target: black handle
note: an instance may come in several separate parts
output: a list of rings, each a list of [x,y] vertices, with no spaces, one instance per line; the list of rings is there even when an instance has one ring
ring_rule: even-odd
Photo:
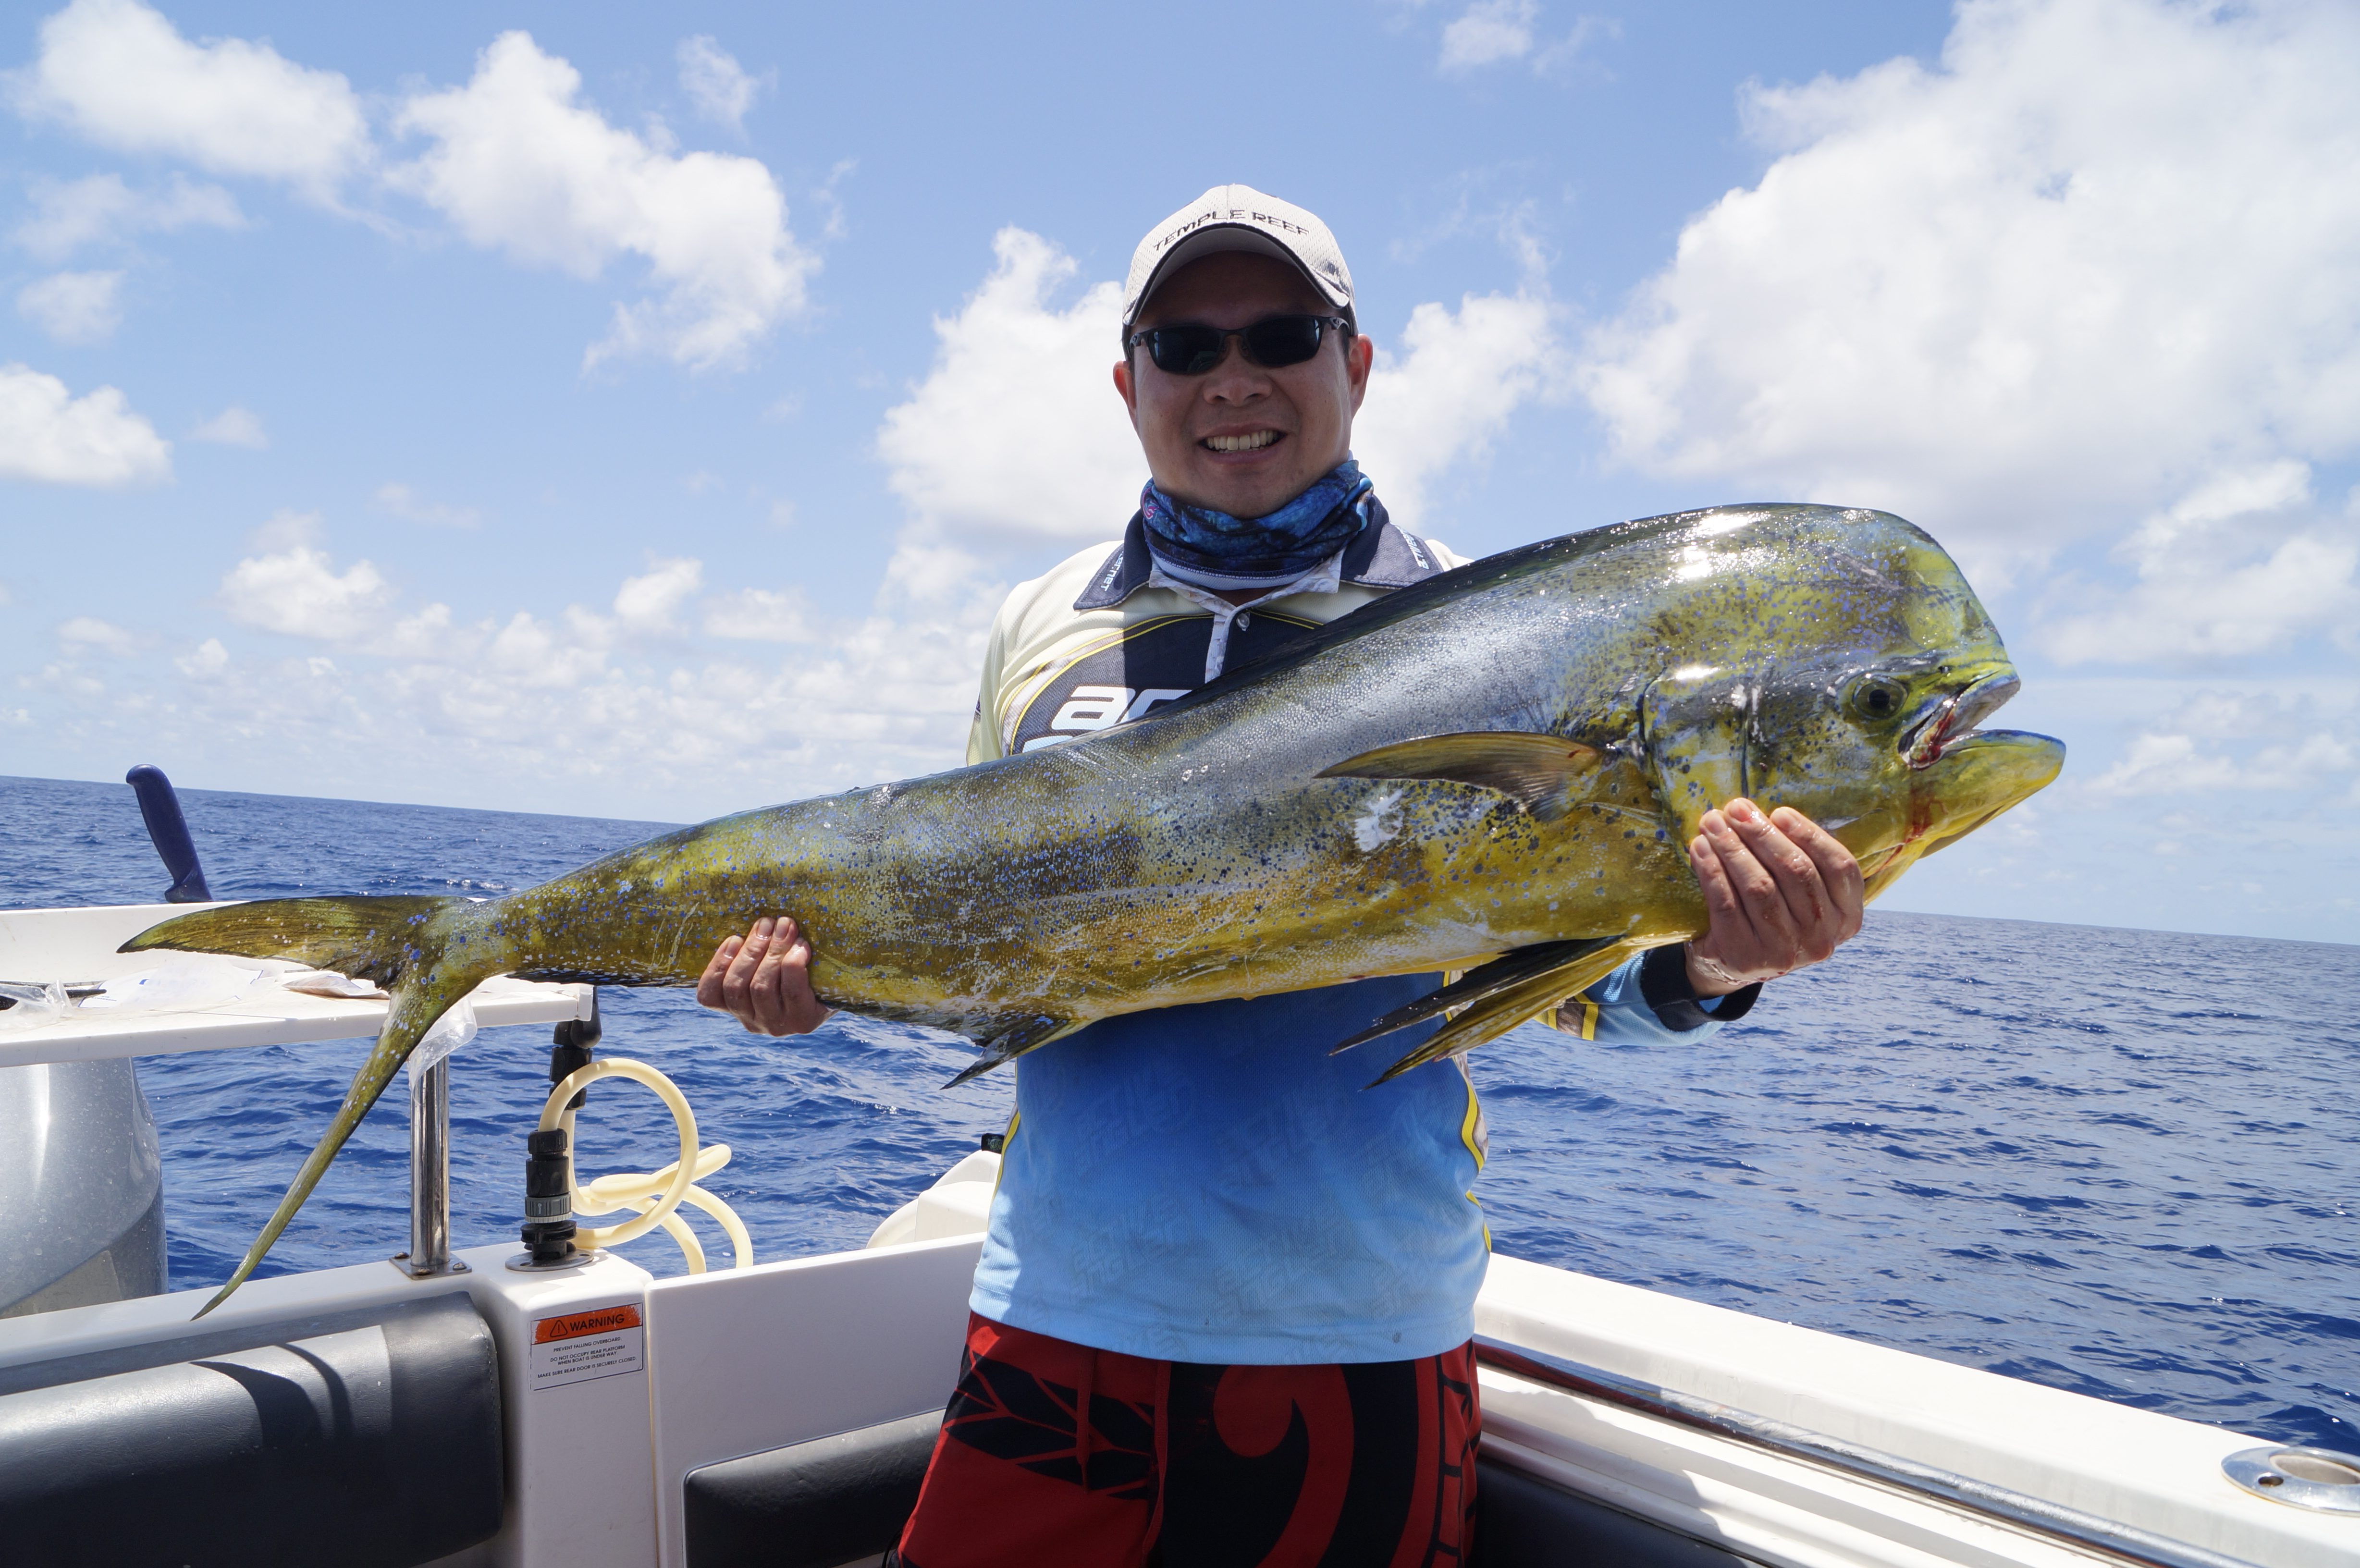
[[[173,880],[164,898],[169,903],[213,901],[194,845],[172,786],[159,768],[144,763],[130,769],[125,779],[135,790],[150,839]]]

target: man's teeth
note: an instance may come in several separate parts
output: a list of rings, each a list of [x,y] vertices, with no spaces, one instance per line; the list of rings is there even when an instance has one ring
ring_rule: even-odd
[[[1257,450],[1273,443],[1278,438],[1279,431],[1265,430],[1244,435],[1229,436],[1211,436],[1205,439],[1205,445],[1216,452],[1240,452]]]

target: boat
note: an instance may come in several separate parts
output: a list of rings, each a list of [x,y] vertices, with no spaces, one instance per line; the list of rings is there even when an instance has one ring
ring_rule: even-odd
[[[681,1102],[682,1160],[648,1175],[576,1185],[567,1105],[595,1078],[634,1077],[676,1097],[658,1071],[605,1052],[594,988],[491,979],[469,999],[479,1027],[552,1029],[554,1080],[519,1188],[521,1244],[449,1248],[447,1062],[411,1074],[410,1228],[382,1260],[255,1279],[200,1321],[206,1290],[165,1290],[155,1134],[127,1065],[135,1056],[374,1036],[387,1004],[367,995],[317,995],[255,960],[250,979],[191,977],[148,1007],[92,1005],[153,981],[154,955],[118,955],[123,940],[192,903],[0,911],[0,971],[27,1011],[0,1031],[0,1563],[41,1565],[341,1563],[357,1568],[726,1568],[878,1563],[909,1513],[960,1360],[968,1292],[999,1160],[989,1138],[851,1250],[798,1252],[792,1237],[765,1237],[766,1262],[737,1227],[729,1267],[691,1249],[688,1273],[661,1279],[618,1253],[600,1212],[686,1234],[671,1212],[718,1164]],[[1477,1304],[1481,1410],[1477,1564],[1622,1563],[1650,1568],[2344,1567],[2360,1563],[2360,1456],[2289,1445],[1496,1254]]]

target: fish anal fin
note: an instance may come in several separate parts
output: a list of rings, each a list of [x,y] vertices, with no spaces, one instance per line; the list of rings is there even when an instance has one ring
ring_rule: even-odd
[[[1598,766],[1603,755],[1596,748],[1559,736],[1522,732],[1467,732],[1423,737],[1376,748],[1322,770],[1320,778],[1439,779],[1491,789],[1508,795],[1542,822],[1563,817],[1575,801],[1580,782]]]
[[[983,1049],[978,1059],[945,1084],[945,1089],[956,1087],[995,1068],[1083,1028],[1082,1022],[1042,1014],[1021,1018],[1012,1025],[975,1038]]]
[[[1370,1028],[1331,1048],[1330,1054],[1338,1054],[1370,1040],[1451,1010],[1467,1007],[1507,989],[1584,960],[1609,944],[1620,943],[1620,938],[1601,937],[1541,943],[1515,950],[1464,974],[1439,989],[1423,996],[1375,1020]]]
[[[1436,1034],[1393,1065],[1369,1086],[1373,1087],[1431,1062],[1463,1053],[1497,1038],[1517,1026],[1553,1009],[1612,973],[1647,943],[1616,939],[1572,961],[1532,975],[1498,991],[1449,1019]]]

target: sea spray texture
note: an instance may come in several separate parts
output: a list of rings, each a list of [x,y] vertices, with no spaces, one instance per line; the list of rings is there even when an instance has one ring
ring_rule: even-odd
[[[1897,913],[1885,901],[1835,961],[1778,984],[1747,1019],[1699,1047],[1602,1049],[1527,1024],[1472,1057],[1494,1152],[1478,1188],[1499,1251],[2285,1441],[2360,1452],[2360,1040],[2348,1001],[2360,988],[2360,947]],[[737,1159],[720,1179],[766,1261],[859,1247],[879,1221],[1008,1121],[1009,1074],[938,1093],[969,1051],[939,1032],[837,1015],[813,1036],[779,1041],[721,1028],[682,990],[631,990],[604,996],[608,1048],[660,1062]],[[252,898],[342,887],[410,893],[526,887],[670,824],[186,789],[181,796],[216,892]],[[213,1289],[235,1268],[366,1048],[349,1040],[142,1059],[137,1069],[160,1129],[174,1287]],[[164,881],[130,792],[103,766],[104,783],[0,778],[0,840],[10,847],[6,902],[29,907],[154,901]],[[519,1152],[547,1092],[544,1028],[494,1029],[456,1059],[453,1085],[453,1246],[514,1245]],[[408,1132],[399,1114],[368,1118],[259,1273],[378,1263],[407,1226]],[[586,1172],[660,1165],[677,1137],[655,1097],[627,1089],[592,1099],[583,1135]],[[626,1249],[659,1274],[684,1269],[677,1247],[659,1235]],[[2038,866],[1992,871],[2040,887]]]
[[[1634,952],[1700,931],[1705,914],[1682,848],[1705,810],[1742,792],[1814,815],[1860,855],[1872,892],[2053,779],[2063,749],[2048,738],[1972,729],[2016,684],[2002,645],[1954,563],[1921,531],[1886,514],[1805,506],[1726,507],[1615,526],[1491,557],[1379,602],[1142,723],[978,768],[725,819],[618,853],[553,883],[480,905],[454,898],[290,899],[212,910],[164,923],[126,944],[292,958],[380,981],[395,994],[386,1029],[331,1126],[222,1297],[250,1272],[433,1018],[492,973],[639,985],[692,985],[716,942],[766,912],[793,912],[812,934],[819,995],[865,1016],[949,1028],[984,1043],[988,1066],[1099,1018],[1152,1007],[1334,984],[1358,975],[1475,969],[1452,996],[1464,1008],[1393,1071],[1483,1042],[1605,974]]]

